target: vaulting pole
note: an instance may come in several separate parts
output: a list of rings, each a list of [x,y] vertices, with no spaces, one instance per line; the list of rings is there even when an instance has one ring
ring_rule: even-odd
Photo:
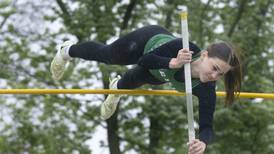
[[[192,89],[191,74],[191,70],[190,63],[188,63],[184,65],[185,81],[185,88],[187,104],[187,110],[188,126],[188,130],[189,142],[195,139],[194,120],[193,112],[192,93]],[[189,49],[188,29],[187,14],[187,7],[185,7],[182,9],[181,16],[181,27],[183,48]]]

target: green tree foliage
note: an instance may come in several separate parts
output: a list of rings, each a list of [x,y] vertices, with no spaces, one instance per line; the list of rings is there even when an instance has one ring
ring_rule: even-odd
[[[190,1],[184,0],[165,0],[161,1],[151,0],[108,1],[96,0],[52,0],[43,2],[29,1],[5,0],[0,2],[0,83],[1,88],[101,88],[108,88],[108,78],[117,74],[123,74],[129,67],[111,66],[76,59],[72,61],[62,80],[54,83],[49,72],[50,62],[56,51],[56,45],[65,40],[71,39],[80,42],[91,40],[108,43],[130,31],[145,25],[156,24],[164,26],[176,35],[180,37],[180,26],[179,13],[181,5],[188,5],[189,19],[190,40],[198,44],[202,50],[212,42],[223,40],[231,42],[240,49],[243,66],[243,91],[264,92],[273,92],[273,49],[273,26],[274,6],[272,0],[209,0],[205,1],[197,0]],[[120,102],[119,111],[108,121],[101,121],[99,117],[99,105],[104,100],[104,96],[96,95],[1,95],[0,100],[0,153],[28,153],[33,154],[56,153],[95,153],[86,142],[94,137],[96,127],[108,131],[107,142],[101,141],[103,148],[108,147],[111,154],[128,153],[135,151],[139,153],[152,153],[167,154],[186,153],[187,131],[185,97],[144,96],[124,97]],[[223,108],[223,98],[218,98],[214,127],[216,132],[216,142],[208,146],[207,153],[216,154],[242,153],[247,154],[264,153],[269,154],[274,152],[274,146],[273,101],[245,99],[238,99],[234,106],[227,108]],[[163,86],[144,86],[143,89],[171,89],[167,84]],[[195,118],[198,123],[198,103],[195,98],[194,106]],[[219,81],[217,89],[223,90],[223,84]]]

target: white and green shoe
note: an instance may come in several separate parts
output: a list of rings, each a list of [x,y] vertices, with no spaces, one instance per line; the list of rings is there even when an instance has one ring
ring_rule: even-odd
[[[75,43],[71,41],[65,41],[65,42],[61,44],[54,58],[51,63],[50,70],[51,73],[54,80],[60,80],[62,77],[66,68],[68,65],[71,58],[68,54],[67,52],[70,47]]]
[[[104,120],[106,120],[112,116],[116,110],[118,103],[122,95],[113,94],[109,94],[104,102],[102,103],[101,108],[101,118]],[[110,80],[109,88],[112,89],[117,89],[117,84],[119,80],[122,77],[118,76],[117,77],[112,79],[113,80]]]

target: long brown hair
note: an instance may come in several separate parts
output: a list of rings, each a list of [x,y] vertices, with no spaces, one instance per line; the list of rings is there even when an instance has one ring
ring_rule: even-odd
[[[226,94],[225,105],[226,106],[233,104],[234,101],[236,96],[239,94],[241,87],[242,74],[240,61],[235,48],[232,45],[225,42],[219,42],[221,43],[217,43],[211,44],[207,49],[209,58],[210,57],[216,57],[224,61],[232,67],[224,76],[224,81]]]

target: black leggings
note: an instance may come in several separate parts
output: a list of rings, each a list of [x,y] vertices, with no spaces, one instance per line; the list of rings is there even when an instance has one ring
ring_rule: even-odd
[[[107,45],[100,43],[92,41],[79,44],[71,46],[69,53],[70,56],[80,58],[87,60],[92,60],[108,64],[123,65],[127,65],[136,64],[141,56],[143,55],[145,45],[151,37],[157,34],[167,34],[172,35],[167,30],[159,26],[153,25],[151,26],[147,26],[136,30],[122,37],[115,41],[111,44]],[[118,89],[133,89],[141,86],[146,83],[155,85],[163,83],[152,76],[147,69],[145,69],[137,65],[136,67],[126,72],[118,83]]]

